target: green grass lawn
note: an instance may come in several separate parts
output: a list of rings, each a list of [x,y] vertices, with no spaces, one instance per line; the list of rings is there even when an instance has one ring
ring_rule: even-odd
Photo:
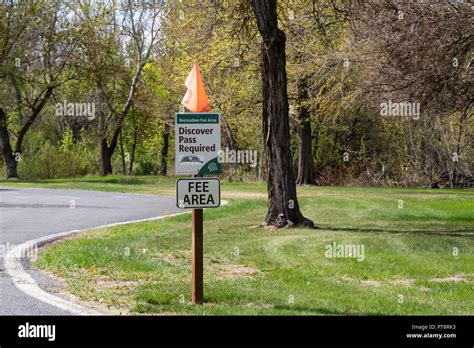
[[[136,193],[145,194],[175,195],[175,183],[179,176],[169,176],[165,177],[159,176],[132,176],[112,175],[107,177],[97,176],[90,176],[71,178],[54,179],[30,181],[0,179],[0,186],[11,187],[31,187],[55,189],[94,190],[98,191]],[[254,183],[232,182],[222,181],[221,184],[224,191],[231,192],[236,192],[252,194],[257,194],[263,197],[266,195],[266,186],[261,183],[255,185]]]
[[[89,176],[74,178],[51,179],[45,180],[28,181],[14,180],[0,180],[0,186],[21,187],[32,187],[56,189],[96,190],[99,191],[155,194],[162,194],[173,189],[176,178],[172,177],[148,177],[146,176],[130,177],[118,175],[106,176],[108,177],[96,176]]]
[[[315,221],[319,229],[265,229],[258,226],[266,214],[266,199],[258,197],[265,194],[265,185],[261,183],[242,184],[223,182],[223,195],[233,198],[227,206],[205,211],[205,273],[204,306],[190,304],[191,284],[191,218],[189,214],[157,221],[92,231],[46,248],[41,253],[36,265],[65,280],[67,290],[83,300],[97,302],[123,313],[231,315],[265,315],[392,314],[423,315],[474,314],[474,191],[340,187],[305,187],[299,189],[301,209],[305,215]],[[54,187],[154,193],[173,191],[174,178],[95,178],[43,182],[44,187]],[[335,245],[357,245],[364,248],[363,257],[329,258],[325,256],[326,246]]]

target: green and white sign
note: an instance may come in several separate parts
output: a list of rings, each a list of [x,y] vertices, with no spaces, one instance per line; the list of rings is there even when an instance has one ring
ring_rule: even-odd
[[[182,209],[191,208],[199,209],[204,208],[215,208],[219,207],[221,203],[220,184],[220,180],[217,178],[182,178],[177,180],[176,185],[176,192],[177,206]]]
[[[220,113],[177,113],[175,117],[175,174],[195,174],[199,175],[212,174],[219,174],[221,171],[221,165],[218,160],[218,154],[220,150],[221,139],[220,130]]]

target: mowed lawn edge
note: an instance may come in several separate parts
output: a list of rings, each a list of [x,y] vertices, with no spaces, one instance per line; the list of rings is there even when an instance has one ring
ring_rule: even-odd
[[[474,239],[474,194],[468,191],[446,190],[427,190],[360,188],[330,188],[304,187],[300,202],[304,214],[314,220],[321,229],[315,230],[295,228],[277,230],[258,227],[266,213],[266,199],[233,199],[228,206],[205,211],[205,242],[204,246],[205,280],[204,306],[190,305],[191,275],[191,227],[190,214],[162,220],[91,231],[48,247],[41,251],[36,266],[64,279],[67,290],[83,300],[96,302],[121,313],[213,315],[364,315],[368,314],[383,315],[474,315],[473,293]],[[339,255],[327,252],[331,246],[357,246],[365,255]],[[257,184],[254,192],[264,191],[264,184]],[[233,185],[237,197],[241,197],[247,190],[238,191]]]

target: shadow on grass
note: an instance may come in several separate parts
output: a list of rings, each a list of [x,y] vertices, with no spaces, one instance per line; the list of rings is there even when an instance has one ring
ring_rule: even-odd
[[[273,308],[277,310],[298,311],[312,313],[308,315],[312,315],[318,314],[325,315],[333,315],[356,316],[379,315],[383,314],[371,313],[360,313],[362,312],[352,313],[344,311],[338,311],[326,308],[309,308],[296,305],[275,305]]]
[[[417,229],[412,230],[394,229],[383,229],[367,227],[359,227],[355,228],[351,227],[336,227],[318,226],[318,230],[324,230],[338,232],[352,232],[369,233],[373,232],[378,233],[408,234],[411,233],[431,235],[454,236],[474,235],[474,229],[464,229],[442,230],[435,231],[431,230]]]

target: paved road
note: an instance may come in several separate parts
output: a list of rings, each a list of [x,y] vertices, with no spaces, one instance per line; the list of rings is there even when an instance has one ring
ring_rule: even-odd
[[[112,223],[142,219],[178,212],[174,198],[168,197],[75,190],[59,190],[19,188],[0,188],[0,246],[0,250],[20,244],[26,241],[47,235],[77,229],[83,229]],[[68,315],[69,313],[34,299],[16,289],[8,275],[4,272],[3,255],[0,254],[0,315]],[[38,274],[31,274],[34,278],[38,279]],[[76,208],[71,208],[74,203]]]

